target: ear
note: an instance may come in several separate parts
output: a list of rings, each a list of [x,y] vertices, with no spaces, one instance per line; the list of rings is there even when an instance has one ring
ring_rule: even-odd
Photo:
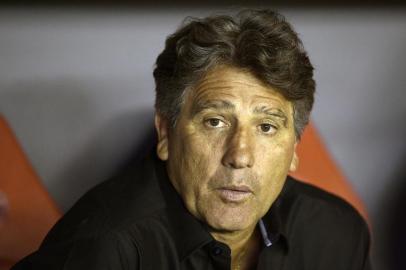
[[[296,152],[297,141],[294,146],[294,151],[292,159],[289,170],[291,172],[293,172],[297,170],[299,165],[299,158]]]
[[[157,132],[158,138],[157,148],[156,149],[158,157],[165,162],[168,158],[168,124],[166,119],[157,113],[155,115],[155,127]]]

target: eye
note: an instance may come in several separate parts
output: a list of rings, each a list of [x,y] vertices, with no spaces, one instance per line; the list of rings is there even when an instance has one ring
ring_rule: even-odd
[[[264,124],[260,124],[259,127],[261,131],[262,132],[268,134],[274,134],[277,130],[277,129],[274,125],[267,123],[262,123]]]
[[[220,119],[216,118],[209,118],[211,119],[207,119],[205,122],[206,125],[213,128],[220,128],[226,126],[225,122]]]

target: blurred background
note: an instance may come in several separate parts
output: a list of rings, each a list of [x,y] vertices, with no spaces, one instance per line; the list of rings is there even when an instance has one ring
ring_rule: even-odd
[[[127,1],[65,1],[57,4],[50,1],[22,2],[6,2],[0,5],[0,112],[8,121],[44,185],[62,210],[66,211],[86,190],[112,175],[130,159],[152,130],[154,87],[152,72],[156,57],[163,48],[166,36],[175,30],[185,16],[203,16],[215,13],[230,13],[242,7],[270,7],[278,10],[287,17],[299,34],[316,69],[315,74],[317,85],[316,101],[312,118],[329,150],[367,207],[373,231],[373,269],[406,269],[404,259],[406,188],[405,176],[406,172],[406,5],[398,1],[374,1],[366,3],[362,1],[306,1],[306,5],[298,1],[224,1],[218,0],[201,3],[154,1],[131,2]]]

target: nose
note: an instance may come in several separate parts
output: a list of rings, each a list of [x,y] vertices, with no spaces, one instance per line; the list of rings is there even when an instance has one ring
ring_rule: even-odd
[[[228,142],[227,140],[226,150],[223,156],[222,160],[222,164],[227,167],[237,169],[247,168],[251,168],[254,164],[254,146],[252,134],[251,134],[246,130],[242,128],[239,128],[232,133],[229,137]]]

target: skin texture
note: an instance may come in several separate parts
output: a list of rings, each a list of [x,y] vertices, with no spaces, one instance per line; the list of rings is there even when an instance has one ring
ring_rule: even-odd
[[[255,229],[258,221],[269,209],[282,189],[287,173],[296,169],[297,159],[295,154],[296,140],[294,131],[293,110],[292,104],[276,91],[260,81],[247,71],[227,66],[221,66],[210,71],[193,87],[188,90],[176,126],[169,129],[166,120],[157,114],[155,120],[158,136],[157,152],[160,159],[166,161],[169,178],[175,188],[182,198],[188,210],[197,218],[207,224],[214,238],[229,245],[232,251],[232,263],[236,267],[245,258],[252,258],[253,254],[247,254],[246,249],[256,250],[260,239]],[[243,262],[244,269],[249,266],[249,262]]]

